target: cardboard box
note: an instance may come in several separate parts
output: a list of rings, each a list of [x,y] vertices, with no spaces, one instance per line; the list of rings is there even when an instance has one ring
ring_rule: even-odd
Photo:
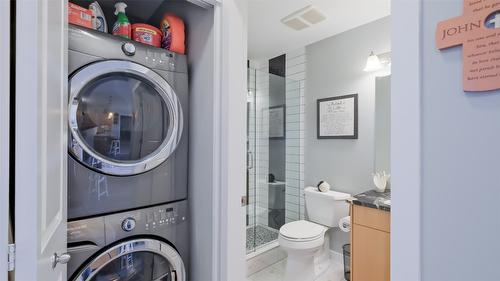
[[[69,23],[89,28],[92,28],[92,11],[72,3],[68,3],[68,19]]]

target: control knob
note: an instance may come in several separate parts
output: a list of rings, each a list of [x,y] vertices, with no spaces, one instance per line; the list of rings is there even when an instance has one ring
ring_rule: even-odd
[[[132,231],[135,227],[136,226],[136,222],[134,218],[128,218],[124,219],[121,226],[124,231],[128,232]]]
[[[122,50],[126,56],[131,56],[135,55],[136,49],[135,45],[129,42],[127,42],[122,45]]]

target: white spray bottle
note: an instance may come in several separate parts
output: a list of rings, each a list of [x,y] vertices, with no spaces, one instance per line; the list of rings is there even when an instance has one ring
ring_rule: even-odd
[[[107,23],[103,12],[98,2],[96,1],[95,1],[89,5],[89,9],[92,11],[93,15],[92,20],[93,28],[101,32],[107,33],[108,31]]]

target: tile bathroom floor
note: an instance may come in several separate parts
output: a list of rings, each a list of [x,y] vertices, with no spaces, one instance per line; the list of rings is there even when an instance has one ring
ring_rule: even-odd
[[[248,277],[246,281],[285,281],[284,276],[286,264],[286,258]],[[326,273],[322,277],[314,281],[345,281],[343,274],[343,268],[341,264],[333,261],[330,267]]]

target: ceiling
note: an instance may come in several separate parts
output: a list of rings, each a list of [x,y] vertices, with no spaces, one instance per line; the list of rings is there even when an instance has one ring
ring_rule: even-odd
[[[381,18],[390,15],[390,0],[351,0],[347,1],[335,0],[249,0],[248,35],[248,57],[251,59],[267,59],[310,44],[323,39]],[[303,30],[296,31],[288,27],[281,23],[282,18],[306,6],[312,4],[317,8],[326,16],[326,20]]]

